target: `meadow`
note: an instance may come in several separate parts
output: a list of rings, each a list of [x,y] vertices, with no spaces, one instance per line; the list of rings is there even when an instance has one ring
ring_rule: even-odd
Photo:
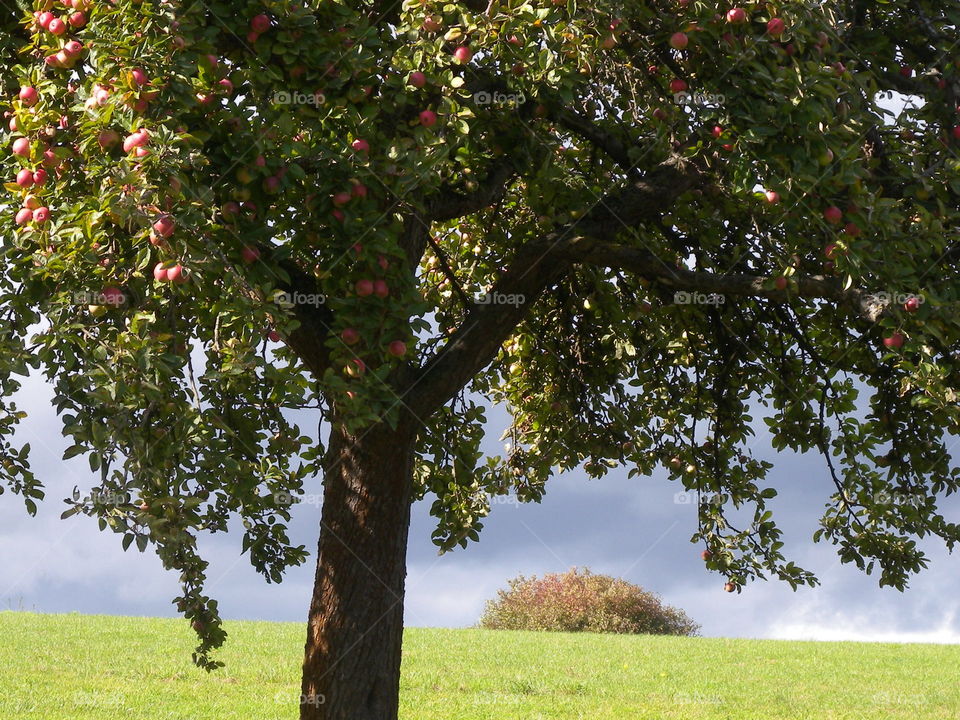
[[[403,667],[401,719],[406,720],[574,720],[740,720],[869,719],[954,720],[960,717],[960,646],[802,642],[761,640],[573,634],[411,628],[406,631]],[[296,720],[299,700],[299,672],[305,629],[296,623],[228,622],[229,640],[220,657],[227,667],[210,675],[191,666],[192,634],[184,620],[0,612],[0,719],[13,720]]]

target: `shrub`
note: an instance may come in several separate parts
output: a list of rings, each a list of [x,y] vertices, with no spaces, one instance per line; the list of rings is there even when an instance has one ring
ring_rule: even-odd
[[[509,589],[499,591],[497,599],[488,602],[480,622],[481,628],[494,629],[635,634],[696,635],[700,627],[681,610],[664,605],[658,596],[621,579],[591,573],[588,569],[575,568],[565,573],[548,574],[541,578],[520,576],[509,581]]]

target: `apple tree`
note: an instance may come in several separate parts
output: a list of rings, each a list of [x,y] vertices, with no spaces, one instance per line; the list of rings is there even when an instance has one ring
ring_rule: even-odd
[[[661,466],[695,502],[705,563],[734,591],[765,575],[812,586],[816,577],[787,559],[771,510],[770,465],[751,454],[752,435],[764,421],[776,449],[822,453],[831,490],[815,538],[836,544],[841,558],[901,590],[927,562],[916,540],[934,534],[952,548],[960,532],[938,509],[959,484],[948,445],[958,429],[960,61],[954,59],[960,3],[935,0],[716,3],[703,1],[395,0],[112,0],[0,3],[3,110],[0,278],[0,483],[34,510],[44,491],[14,433],[23,412],[10,400],[22,375],[38,371],[51,382],[71,457],[84,455],[101,482],[67,499],[66,515],[85,514],[179,573],[183,592],[174,602],[200,638],[194,661],[211,670],[226,635],[214,598],[208,597],[197,537],[242,526],[242,551],[271,583],[309,556],[286,535],[292,502],[323,485],[315,590],[310,605],[300,713],[303,720],[390,720],[397,717],[406,548],[411,504],[429,497],[442,551],[474,541],[497,494],[538,502],[552,472],[581,468],[591,478],[623,465],[642,476]],[[486,408],[496,402],[512,413],[509,450],[495,458],[481,452]],[[311,416],[329,430],[321,443],[294,421]]]

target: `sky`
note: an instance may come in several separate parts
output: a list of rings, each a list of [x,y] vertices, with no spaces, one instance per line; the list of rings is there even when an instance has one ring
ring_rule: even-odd
[[[430,539],[429,499],[415,505],[410,539],[405,617],[407,626],[464,627],[477,623],[486,602],[513,577],[564,571],[576,566],[624,578],[660,595],[666,603],[683,609],[702,626],[704,636],[797,639],[960,643],[960,576],[957,557],[936,543],[926,543],[931,564],[904,593],[877,585],[877,579],[839,562],[832,546],[811,542],[832,485],[821,458],[773,452],[761,426],[752,450],[775,464],[769,480],[781,495],[770,504],[783,531],[788,557],[820,576],[822,587],[793,589],[777,580],[747,584],[742,593],[723,592],[724,577],[707,571],[699,557],[701,548],[689,543],[696,526],[696,506],[676,501],[677,487],[664,474],[628,479],[626,469],[616,470],[602,480],[590,480],[580,471],[552,478],[542,504],[495,504],[478,543],[440,556]],[[46,485],[47,495],[36,518],[29,518],[19,497],[8,492],[0,497],[0,610],[176,617],[171,601],[180,591],[174,574],[164,570],[154,554],[120,549],[121,536],[99,531],[95,520],[81,515],[60,521],[63,503],[76,485],[86,491],[96,483],[83,457],[61,461],[67,442],[59,435],[60,423],[50,403],[51,391],[42,378],[30,378],[16,400],[30,414],[18,437],[31,443],[33,468]],[[202,554],[210,561],[208,594],[218,599],[224,618],[305,622],[313,577],[320,508],[315,505],[296,505],[290,539],[312,550],[307,565],[289,570],[282,584],[268,585],[240,552],[240,533],[203,537]],[[494,412],[489,433],[493,451],[507,416]],[[306,492],[319,492],[320,478]]]

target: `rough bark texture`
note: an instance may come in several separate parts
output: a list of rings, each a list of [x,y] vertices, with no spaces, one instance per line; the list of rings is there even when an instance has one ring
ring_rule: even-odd
[[[326,460],[323,506],[316,579],[309,617],[301,700],[301,720],[396,720],[398,712],[404,589],[412,488],[414,434],[402,428],[396,431],[376,426],[352,438],[334,430]]]

